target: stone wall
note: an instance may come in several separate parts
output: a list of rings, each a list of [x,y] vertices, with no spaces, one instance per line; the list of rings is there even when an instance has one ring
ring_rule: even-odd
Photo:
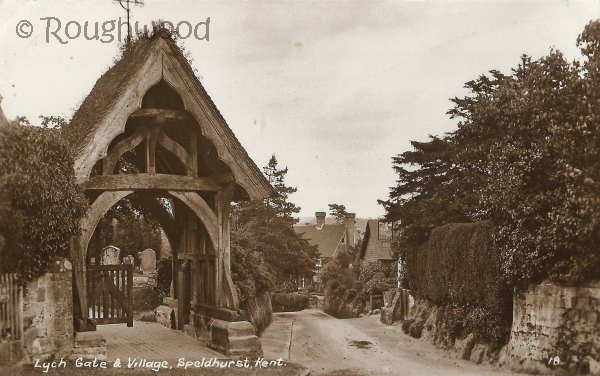
[[[72,269],[71,264],[67,259],[54,260],[49,273],[30,283],[29,282],[27,293],[24,297],[23,315],[24,323],[24,360],[27,362],[54,357],[59,358],[63,356],[68,357],[72,355],[74,338],[73,321]]]
[[[569,287],[548,283],[530,285],[524,289],[516,289],[514,296],[513,321],[510,340],[506,352],[506,361],[513,369],[526,372],[547,373],[562,369],[570,373],[579,372],[583,373],[600,374],[600,282],[574,287]]]
[[[420,338],[433,344],[439,348],[447,350],[452,354],[458,358],[468,360],[478,364],[495,364],[500,356],[501,350],[494,347],[484,338],[479,338],[473,333],[465,333],[459,338],[454,338],[450,333],[442,319],[442,309],[431,302],[422,299],[416,298],[413,304],[409,302],[411,306],[408,320],[403,321],[402,326],[403,332],[415,338]]]

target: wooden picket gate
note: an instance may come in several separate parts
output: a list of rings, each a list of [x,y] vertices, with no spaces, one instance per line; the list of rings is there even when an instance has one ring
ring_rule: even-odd
[[[0,274],[0,364],[3,364],[20,359],[20,352],[13,349],[22,347],[23,325],[23,293],[22,288],[18,285],[15,273],[8,273],[4,274]]]
[[[128,327],[133,327],[133,265],[129,264],[123,265],[91,265],[87,267],[87,290],[89,317],[94,320],[97,324],[109,324],[126,323]]]

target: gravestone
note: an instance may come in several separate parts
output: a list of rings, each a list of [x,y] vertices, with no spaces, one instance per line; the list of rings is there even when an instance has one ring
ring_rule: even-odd
[[[148,276],[154,274],[156,267],[156,254],[154,250],[150,249],[147,249],[142,252],[141,259],[141,267],[143,274]]]
[[[120,249],[114,246],[107,246],[101,250],[100,255],[100,265],[120,265]]]
[[[132,265],[134,264],[134,257],[133,255],[129,255],[123,258],[123,263],[127,265],[129,264]]]

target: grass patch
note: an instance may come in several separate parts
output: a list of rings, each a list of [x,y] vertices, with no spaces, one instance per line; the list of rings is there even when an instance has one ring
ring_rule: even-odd
[[[133,309],[134,313],[141,312],[152,311],[159,306],[162,305],[162,297],[159,291],[149,287],[145,287],[141,288],[133,288]]]

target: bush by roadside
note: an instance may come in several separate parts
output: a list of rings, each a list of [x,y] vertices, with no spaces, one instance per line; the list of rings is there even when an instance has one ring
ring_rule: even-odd
[[[308,308],[309,302],[309,296],[301,294],[293,293],[273,293],[271,299],[272,306],[273,308],[273,312],[287,312],[300,311]]]
[[[248,321],[250,321],[256,330],[256,333],[259,337],[265,329],[270,325],[273,320],[273,311],[271,303],[271,297],[268,288],[262,288],[250,296],[245,299],[240,303],[241,309],[246,312]]]

